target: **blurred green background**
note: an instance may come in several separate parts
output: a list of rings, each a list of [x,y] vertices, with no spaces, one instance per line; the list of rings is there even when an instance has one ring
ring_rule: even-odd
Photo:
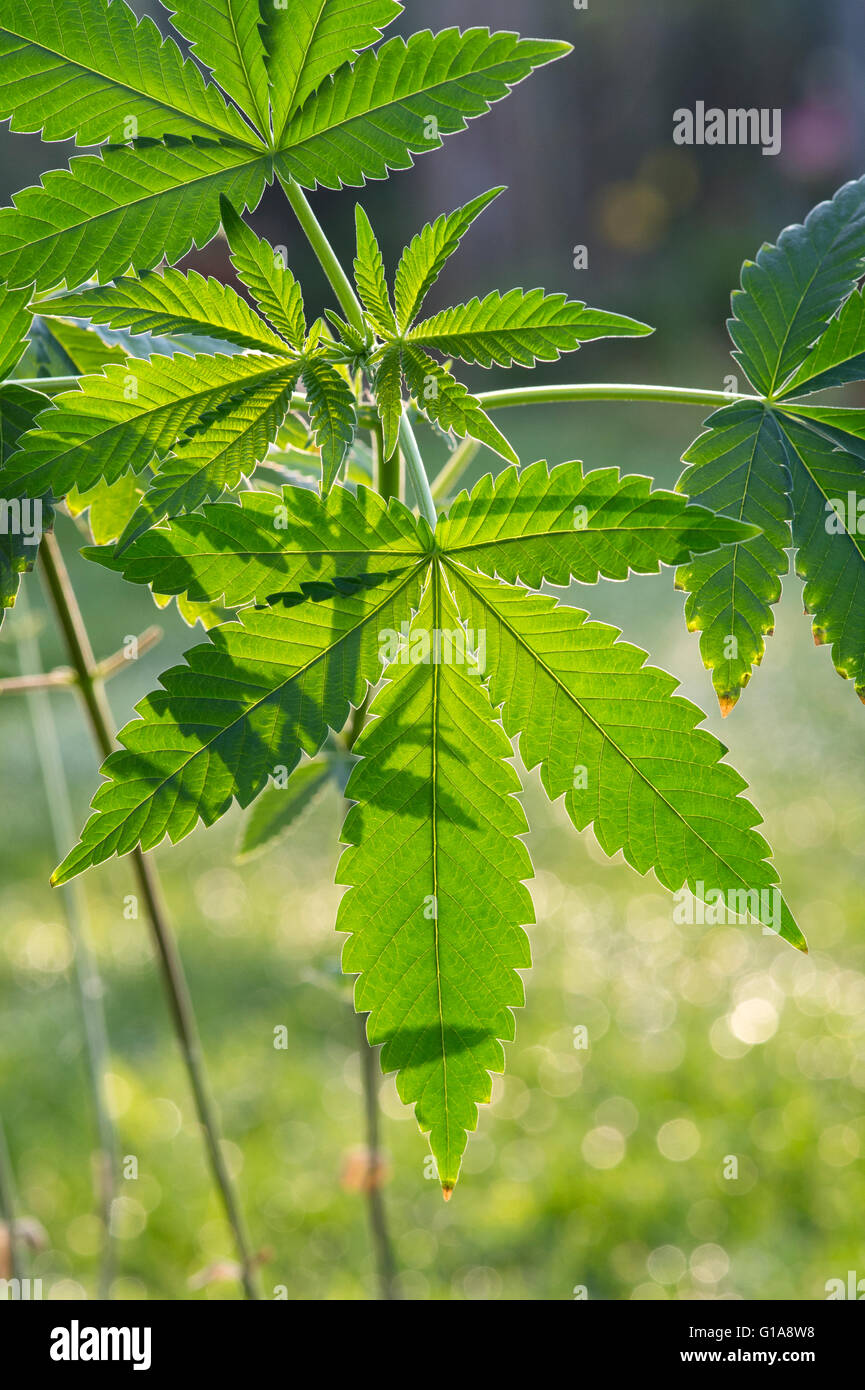
[[[863,709],[812,642],[797,578],[789,577],[765,663],[729,720],[721,720],[670,574],[571,594],[678,675],[750,783],[791,902],[812,947],[806,958],[755,928],[675,926],[669,896],[574,832],[561,807],[546,804],[535,776],[525,779],[538,925],[531,930],[535,961],[507,1064],[468,1148],[462,1180],[449,1206],[425,1174],[426,1145],[388,1078],[381,1085],[389,1215],[403,1296],[415,1299],[569,1299],[583,1285],[591,1298],[824,1298],[827,1279],[865,1276],[865,975]],[[567,0],[409,2],[401,29],[481,23],[572,40],[575,54],[532,79],[445,148],[362,195],[391,261],[421,223],[498,182],[511,187],[476,226],[432,293],[429,310],[490,288],[539,284],[654,323],[656,336],[630,344],[602,343],[535,373],[535,381],[639,380],[721,388],[732,364],[723,326],[741,260],[865,166],[865,12],[858,0],[628,3],[612,0],[576,12]],[[352,1188],[352,1153],[364,1140],[358,1037],[333,929],[340,798],[328,790],[288,841],[243,867],[233,862],[241,815],[155,854],[187,968],[228,1145],[256,1246],[270,1253],[261,1278],[267,1295],[283,1285],[290,1299],[374,1298],[376,1285],[363,1196]],[[93,1120],[62,900],[47,885],[55,859],[27,706],[21,697],[0,698],[0,1098],[22,1214],[45,1229],[31,1268],[54,1298],[94,1296],[99,1238],[92,1192]],[[116,860],[85,879],[89,926],[104,981],[113,1104],[122,1154],[138,1157],[139,1179],[122,1183],[115,1214],[120,1265],[113,1293],[124,1298],[236,1298],[237,1283],[195,1277],[233,1252],[208,1175],[144,922],[124,917],[130,867]],[[593,404],[499,416],[523,460],[580,458],[673,482],[702,413],[683,407]],[[117,723],[194,640],[173,607],[157,618],[148,594],[82,561],[70,521],[58,529],[100,658],[156,619],[165,638],[109,686]],[[784,146],[777,159],[750,148],[682,150],[671,144],[672,110],[696,102],[783,108]],[[72,695],[51,696],[78,822],[97,783],[97,759]],[[286,247],[312,308],[330,301],[279,193],[270,192],[253,219],[256,230]],[[34,624],[48,665],[66,660],[34,580],[27,581],[31,615],[12,614],[0,635],[0,675],[17,672],[17,639]],[[3,200],[70,152],[4,133],[0,145]],[[349,257],[355,193],[313,198],[340,254]],[[230,278],[223,243],[188,258],[199,269]],[[573,270],[573,246],[588,246],[589,269]],[[476,373],[468,384],[497,384],[505,375]],[[279,1025],[289,1030],[286,1051],[272,1046]],[[573,1046],[582,1025],[590,1047]],[[497,465],[487,454],[473,475]]]

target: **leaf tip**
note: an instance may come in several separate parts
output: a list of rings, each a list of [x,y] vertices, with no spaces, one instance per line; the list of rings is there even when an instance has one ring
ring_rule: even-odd
[[[442,1183],[442,1194],[444,1202],[450,1202],[454,1188],[453,1184]]]
[[[718,697],[719,701],[720,712],[723,718],[727,717],[735,706],[739,698],[738,694],[726,694]]]

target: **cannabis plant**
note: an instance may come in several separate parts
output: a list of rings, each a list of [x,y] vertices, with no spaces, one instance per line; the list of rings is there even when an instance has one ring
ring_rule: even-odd
[[[521,1005],[533,914],[515,753],[580,830],[668,889],[718,903],[805,949],[741,779],[674,680],[620,633],[545,591],[673,567],[725,714],[761,659],[792,543],[817,639],[831,645],[836,668],[865,691],[865,561],[855,496],[865,463],[865,411],[809,404],[811,393],[865,377],[865,307],[855,283],[865,270],[865,180],[849,184],[745,265],[729,325],[737,360],[754,393],[652,387],[524,387],[472,395],[454,364],[535,367],[598,338],[647,334],[646,324],[538,289],[509,289],[426,314],[427,295],[474,221],[502,190],[493,189],[421,228],[388,274],[371,220],[358,202],[353,278],[338,261],[302,190],[351,188],[405,169],[570,45],[475,28],[379,40],[402,7],[390,0],[174,0],[174,22],[197,62],[118,0],[4,0],[0,44],[0,111],[14,129],[102,148],[45,177],[1,213],[3,498],[10,517],[67,509],[91,530],[85,557],[170,602],[208,631],[139,706],[106,760],[90,818],[52,878],[59,885],[115,855],[138,854],[247,806],[246,853],[281,837],[326,780],[337,779],[349,800],[337,880],[347,888],[336,924],[368,1034],[429,1141],[447,1197]],[[592,398],[684,401],[715,407],[674,493],[639,475],[520,459],[490,415],[505,405]],[[245,218],[276,179],[331,283],[334,307],[311,324],[286,255],[257,237]],[[244,294],[173,264],[222,227]],[[483,444],[506,464],[438,514],[436,502]],[[2,595],[7,607],[34,557],[22,525],[3,536]],[[438,485],[431,486],[415,434],[423,420],[455,447]],[[94,671],[79,667],[91,696]]]

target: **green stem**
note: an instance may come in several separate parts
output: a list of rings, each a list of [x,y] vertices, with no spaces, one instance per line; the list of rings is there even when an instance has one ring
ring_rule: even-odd
[[[384,458],[383,430],[380,422],[377,418],[371,429],[375,467],[374,476],[377,489],[385,501],[393,497],[401,498],[404,493],[404,471],[402,458],[399,448],[395,448],[389,460]]]
[[[89,940],[86,905],[80,879],[60,889],[74,951],[74,976],[84,1030],[90,1087],[98,1139],[96,1181],[96,1194],[102,1231],[102,1251],[99,1269],[99,1298],[109,1299],[115,1263],[115,1240],[111,1227],[119,1164],[117,1136],[110,1112],[106,1079],[109,1067],[109,1046],[102,997],[102,983]],[[74,825],[63,759],[48,689],[31,689],[28,699],[57,861],[75,839]],[[18,642],[19,657],[23,671],[37,672],[41,670],[39,643],[32,623],[23,627]],[[30,617],[26,591],[23,587],[17,603],[25,618]]]
[[[367,331],[362,310],[353,288],[314,213],[302,189],[292,177],[283,177],[280,173],[279,178],[291,206],[336,295],[348,321],[366,338]]]
[[[763,402],[761,397],[746,394],[690,388],[649,385],[588,383],[553,386],[539,386],[503,389],[479,394],[478,399],[482,407],[487,410],[509,407],[592,401],[654,402],[719,408],[737,401]]]
[[[431,489],[433,498],[438,501],[442,501],[450,497],[456,484],[473,461],[481,447],[480,442],[468,436],[462,440],[433,481]]]
[[[426,471],[409,417],[409,409],[406,405],[401,418],[399,432],[400,441],[405,455],[408,473],[411,478],[419,510],[434,531],[437,523],[437,513]]]
[[[130,856],[163,974],[174,1026],[187,1072],[212,1171],[237,1248],[246,1298],[258,1298],[253,1273],[254,1266],[250,1242],[222,1149],[215,1108],[210,1092],[197,1024],[179,952],[161,900],[159,886],[153,867],[139,847]],[[63,632],[71,664],[75,670],[93,736],[104,758],[114,749],[113,722],[85,624],[55,536],[46,532],[39,550],[51,605]]]

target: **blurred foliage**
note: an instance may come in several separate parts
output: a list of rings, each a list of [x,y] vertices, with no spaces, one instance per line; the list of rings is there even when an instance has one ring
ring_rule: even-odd
[[[865,1268],[858,1214],[865,1205],[865,801],[863,710],[808,639],[799,581],[789,578],[766,660],[730,720],[722,723],[669,574],[573,592],[574,601],[617,625],[677,675],[731,749],[765,817],[787,894],[812,947],[806,958],[752,927],[676,926],[667,894],[600,853],[532,783],[527,796],[539,923],[531,932],[535,962],[507,1068],[468,1148],[463,1182],[448,1207],[425,1172],[426,1146],[388,1079],[380,1087],[392,1177],[386,1190],[404,1297],[420,1299],[569,1299],[580,1285],[594,1298],[825,1298],[825,1282]],[[627,379],[718,386],[732,369],[722,326],[742,258],[865,165],[865,12],[853,1],[704,4],[675,0],[659,9],[616,0],[575,13],[563,0],[409,3],[403,29],[486,22],[576,41],[576,54],[429,160],[362,195],[392,257],[421,221],[500,181],[511,185],[436,290],[444,304],[474,275],[479,291],[520,280],[562,290],[658,324],[652,340],[592,346],[542,379]],[[192,988],[229,1148],[257,1246],[273,1251],[261,1282],[294,1298],[365,1299],[376,1292],[363,1200],[346,1177],[364,1133],[357,1038],[333,929],[340,799],[330,787],[288,838],[262,857],[235,866],[240,815],[157,854]],[[58,1297],[94,1294],[98,1242],[91,1188],[93,1125],[62,904],[47,886],[54,860],[27,713],[21,697],[2,696],[0,712],[0,1098],[24,1215],[41,1223],[50,1243],[31,1263]],[[122,1154],[138,1156],[139,1178],[120,1185],[118,1298],[237,1297],[234,1282],[190,1288],[188,1280],[232,1251],[207,1172],[144,921],[126,916],[132,876],[116,861],[85,879],[112,1044],[112,1092]],[[579,458],[673,482],[701,412],[662,406],[585,406],[498,416],[524,460]],[[695,101],[784,107],[786,148],[776,160],[750,149],[673,151],[671,110]],[[99,658],[155,619],[148,595],[70,556]],[[194,638],[171,607],[158,617],[166,640],[111,683],[111,701],[119,721]],[[79,820],[96,784],[96,758],[71,694],[52,695]],[[10,193],[59,159],[35,140],[3,136],[0,181]],[[268,197],[255,228],[288,248],[291,267],[321,288],[295,230]],[[350,249],[353,196],[321,195],[315,205],[342,254]],[[31,584],[45,662],[66,660]],[[190,258],[202,272],[230,276],[223,245]],[[15,613],[0,639],[0,675],[15,673]],[[589,271],[571,270],[573,244],[589,245]],[[59,532],[68,556],[77,542],[69,522]],[[444,446],[428,436],[429,457],[440,462]],[[287,1050],[272,1045],[279,1026],[288,1029]],[[472,476],[498,465],[486,454]]]

